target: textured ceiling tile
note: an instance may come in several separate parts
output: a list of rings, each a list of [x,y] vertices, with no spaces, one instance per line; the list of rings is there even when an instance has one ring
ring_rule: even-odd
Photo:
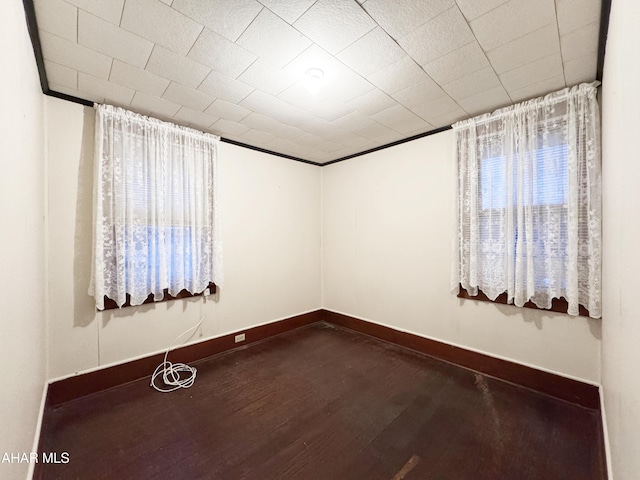
[[[436,84],[433,80],[428,77],[426,77],[424,81],[401,90],[391,96],[400,103],[408,108],[418,105],[425,102],[445,95],[445,93],[440,86]]]
[[[353,2],[341,0],[319,0],[310,8],[294,23],[294,27],[316,43],[331,53],[336,54],[371,30],[376,26],[375,22],[364,12],[360,6]]]
[[[288,24],[267,9],[263,9],[256,18],[235,43],[255,53],[264,59],[277,66],[282,67],[311,45],[310,41]]]
[[[257,56],[211,30],[205,29],[199,37],[189,53],[188,57],[221,73],[232,78],[236,78],[256,60]]]
[[[554,0],[510,0],[484,15],[472,21],[470,25],[477,39],[484,50],[488,51],[556,21]]]
[[[255,129],[272,134],[272,135],[277,136],[282,130],[283,124],[277,120],[273,118],[254,112],[249,115],[243,120],[243,124],[253,129]]]
[[[200,90],[212,96],[226,100],[232,103],[238,103],[254,90],[251,86],[245,84],[239,81],[225,76],[213,70],[205,79],[198,88]]]
[[[409,56],[405,56],[397,62],[368,76],[368,80],[373,84],[388,94],[393,94],[399,91],[416,84],[424,82],[429,77],[420,66]]]
[[[457,108],[457,109],[444,113],[436,117],[432,117],[432,122],[430,122],[435,128],[439,128],[449,126],[456,122],[464,119],[469,118],[469,114],[460,107]]]
[[[332,122],[339,118],[344,116],[354,111],[354,109],[350,107],[346,104],[341,102],[333,102],[325,100],[319,103],[315,109],[313,109],[313,113],[318,117],[327,121]]]
[[[335,125],[332,123],[320,118],[312,117],[300,125],[300,128],[309,133],[325,137],[326,135],[330,135],[335,129]]]
[[[91,100],[119,104],[151,116],[215,132],[246,143],[321,163],[406,138],[478,114],[595,77],[600,0],[456,0],[319,0],[248,0],[65,0],[35,0],[49,85],[53,90]],[[305,72],[310,68],[321,68],[325,73],[321,88],[314,96],[308,92]],[[316,45],[290,24],[298,22],[322,45]],[[156,43],[150,56],[136,38]],[[76,25],[66,13],[76,12]],[[78,39],[96,50],[74,43]],[[444,86],[457,100],[445,93]]]
[[[162,98],[198,111],[204,111],[208,106],[212,104],[215,98],[201,91],[186,87],[176,83],[171,83],[164,93]]]
[[[420,1],[410,0],[398,0],[394,1],[382,0],[368,0],[363,6],[368,13],[393,37],[397,39],[405,35],[443,12],[454,5],[454,0],[424,0]]]
[[[377,89],[374,89],[348,102],[348,106],[364,115],[371,115],[397,104],[395,100],[383,92]]]
[[[521,89],[510,91],[509,94],[514,102],[519,102],[533,98],[540,97],[557,90],[561,89],[565,87],[565,82],[564,75],[561,75],[546,79],[538,83],[529,85]]]
[[[384,126],[382,126],[384,130],[380,131],[375,137],[371,137],[372,144],[370,148],[375,148],[375,147],[388,144],[402,139],[405,136],[394,130]],[[367,137],[365,132],[361,132],[363,137]],[[366,131],[367,134],[372,132],[370,128]]]
[[[146,70],[189,87],[194,88],[201,84],[210,71],[210,69],[186,57],[177,54],[166,48],[156,45],[146,66]]]
[[[354,134],[346,129],[337,128],[334,126],[333,128],[322,133],[322,137],[326,140],[328,140],[337,144],[341,144],[343,146],[335,148],[340,148],[344,147],[344,143]]]
[[[181,122],[187,123],[194,128],[209,129],[211,125],[218,121],[219,118],[202,112],[202,111],[195,110],[182,106],[174,116],[175,119]]]
[[[507,92],[511,93],[513,91],[519,90],[527,86],[536,84],[550,78],[558,77],[563,75],[563,68],[560,54],[555,54],[528,64],[519,68],[500,75],[500,79]]]
[[[115,25],[119,25],[121,19],[124,3],[125,0],[65,0],[66,2],[74,5]],[[44,1],[48,2],[48,0],[40,0]]]
[[[112,58],[94,51],[90,49],[44,31],[40,30],[39,33],[42,45],[44,59],[100,78],[107,79],[111,68]]]
[[[354,70],[364,76],[368,75],[389,65],[401,59],[405,54],[398,44],[381,28],[377,27],[356,41],[337,55],[338,58]]]
[[[310,133],[304,132],[297,140],[297,142],[302,145],[309,147],[315,146],[323,142],[325,140],[321,137]]]
[[[456,2],[464,15],[468,20],[472,20],[480,16],[485,14],[503,4],[509,0],[456,0]]]
[[[244,83],[272,95],[277,95],[293,84],[295,80],[288,72],[263,60],[258,59],[237,78]]]
[[[221,99],[216,99],[205,111],[205,113],[227,120],[235,122],[239,122],[244,118],[251,113],[251,111],[243,107],[226,101]]]
[[[262,9],[262,5],[254,0],[209,0],[205,1],[199,0],[174,0],[172,4],[173,8],[232,41],[236,41],[241,34],[249,25],[259,13]]]
[[[112,104],[123,106],[128,106],[133,98],[135,91],[132,89],[118,85],[96,77],[80,72],[78,75],[78,90],[97,96],[104,96],[106,102]]]
[[[326,87],[334,83],[336,77],[344,70],[348,70],[343,64],[317,45],[312,45],[301,53],[283,68],[283,72],[294,82],[301,81],[306,81],[306,71],[312,68],[317,68],[323,71],[324,76],[321,80],[320,89],[319,93],[326,94]]]
[[[333,122],[338,126],[344,129],[352,132],[356,132],[373,124],[376,122],[367,116],[355,111],[337,119]]]
[[[278,136],[288,138],[293,140],[304,134],[304,132],[301,128],[290,125],[285,124],[281,122],[278,122],[276,127],[275,132]]]
[[[487,58],[477,42],[474,41],[423,66],[425,70],[436,82],[442,85],[479,70],[489,65]]]
[[[412,131],[416,129],[421,125],[428,126],[425,121],[403,106],[401,105],[396,105],[370,116],[376,121],[399,132],[410,130]],[[408,127],[414,125],[416,126],[413,129]]]
[[[510,97],[502,86],[499,86],[488,91],[482,92],[460,100],[457,102],[469,115],[473,116],[491,112],[499,108],[503,107],[512,103]]]
[[[295,156],[295,152],[300,149],[300,145],[294,140],[286,138],[274,138],[266,144],[266,147],[272,150],[279,152],[284,153],[288,155]]]
[[[487,67],[455,80],[443,86],[443,88],[452,98],[456,99],[465,98],[500,86],[500,80],[491,67]]]
[[[93,102],[100,103],[105,103],[105,98],[98,95],[94,95],[87,92],[81,92],[76,89],[70,88],[63,85],[59,85],[52,82],[49,84],[50,90],[79,98],[82,98]]]
[[[462,118],[466,116],[466,112],[450,97],[446,95],[423,103],[411,109],[415,113],[429,123],[438,127],[443,126],[442,119],[445,118],[458,116]]]
[[[458,8],[454,6],[398,40],[400,44],[419,64],[424,65],[473,41],[474,37],[466,21]]]
[[[318,135],[313,134],[304,132],[300,137],[296,139],[300,145],[303,145],[307,147],[314,147],[320,144],[326,140]]]
[[[287,22],[292,24],[317,0],[260,0],[260,2],[274,13]]]
[[[556,4],[558,24],[558,29],[561,36],[569,33],[581,27],[595,23],[599,24],[601,8],[601,0],[556,0]]]
[[[329,153],[335,152],[341,150],[345,146],[340,143],[325,139],[322,143],[318,144],[314,149],[322,152]],[[331,155],[335,157],[339,157],[339,155]]]
[[[224,119],[225,118],[221,118],[213,124],[210,128],[220,136],[227,136],[238,137],[249,130],[245,125]]]
[[[137,90],[155,96],[161,96],[168,86],[171,80],[156,75],[150,72],[130,65],[118,60],[114,60],[109,79],[111,82]]]
[[[121,27],[182,55],[186,55],[203,29],[201,25],[179,12],[157,0],[134,0],[136,1],[126,1],[121,22]]]
[[[302,53],[286,66],[284,70],[293,80],[306,82],[306,71],[311,68],[320,68],[324,73],[319,90],[315,95],[316,99],[330,99],[334,101],[347,101],[374,88],[369,82],[315,44]]]
[[[78,86],[77,77],[77,71],[68,67],[51,62],[45,61],[44,64],[48,82],[54,84],[64,86],[75,90]]]
[[[334,100],[330,97],[315,95],[308,91],[304,83],[298,82],[287,89],[277,97],[287,103],[326,120],[332,120],[346,114],[351,109],[342,102]]]
[[[585,82],[591,82],[596,79],[597,63],[597,56],[589,55],[588,56],[577,58],[564,63],[564,72],[567,86],[571,86]]]
[[[305,120],[309,115],[301,109],[291,105],[277,97],[274,97],[258,90],[255,90],[241,102],[241,106],[255,112],[273,117],[281,122],[291,125],[296,125]]]
[[[327,97],[337,102],[347,102],[365,93],[375,89],[373,85],[362,77],[346,67],[336,77],[334,81],[328,85],[324,93],[322,90],[319,95],[326,93]]]
[[[531,62],[551,55],[560,51],[560,46],[558,37],[557,26],[554,22],[537,30],[487,52],[487,55],[496,73],[501,74],[520,67]]]
[[[561,36],[560,40],[563,60],[565,62],[581,57],[592,55],[597,58],[598,46],[599,23],[597,22],[590,25],[579,28],[566,35]]]
[[[275,137],[272,133],[266,132],[259,128],[252,128],[242,134],[241,137],[247,142],[255,146],[261,145],[265,144],[270,141]],[[244,121],[243,124],[247,124]]]
[[[361,151],[364,149],[368,149],[370,145],[370,140],[365,138],[358,135],[351,134],[343,143],[351,149],[356,149],[353,153]]]
[[[131,106],[135,109],[139,109],[151,112],[163,117],[173,117],[180,108],[180,105],[176,104],[165,99],[143,93],[144,92],[137,91],[134,96],[133,100],[131,102]]]
[[[374,140],[378,138],[383,138],[386,140],[393,137],[394,138],[399,134],[388,127],[377,122],[358,129],[354,129],[355,133],[361,136],[370,140]]]
[[[411,136],[417,134],[426,132],[433,129],[433,125],[430,124],[417,115],[413,116],[415,117],[405,119],[398,122],[390,127],[404,135],[402,136]]]
[[[95,16],[80,10],[78,18],[78,43],[91,49],[139,67],[144,67],[148,60],[154,45],[153,43],[125,30]]]
[[[74,42],[77,40],[77,8],[61,0],[35,0],[34,4],[38,26],[41,29]]]

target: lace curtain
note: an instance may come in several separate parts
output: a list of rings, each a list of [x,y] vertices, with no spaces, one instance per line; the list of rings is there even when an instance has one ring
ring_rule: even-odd
[[[93,252],[92,275],[89,293],[95,297],[97,309],[104,309],[104,296],[122,306],[130,295],[130,305],[141,305],[151,293],[156,301],[163,299],[165,289],[174,296],[184,289],[191,293],[203,292],[211,281],[220,286],[222,282],[222,262],[217,195],[216,151],[219,137],[150,118],[108,105],[96,105]]]
[[[479,289],[493,300],[505,291],[510,302],[520,307],[530,300],[540,308],[550,308],[552,299],[563,297],[568,301],[568,314],[578,316],[580,304],[595,318],[601,317],[601,194],[599,110],[594,85],[584,84],[454,124],[458,203],[452,279],[452,290],[457,292],[460,285],[472,295],[477,295]]]

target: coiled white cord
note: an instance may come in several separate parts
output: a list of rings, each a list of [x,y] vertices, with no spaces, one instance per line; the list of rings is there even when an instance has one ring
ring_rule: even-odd
[[[198,324],[180,334],[172,343],[165,353],[164,360],[155,370],[152,375],[150,385],[158,391],[164,393],[172,392],[181,388],[190,388],[195,382],[197,371],[196,367],[191,367],[182,363],[172,363],[167,360],[168,354],[171,349],[174,345],[181,337],[190,332],[196,329],[204,322],[204,314]],[[161,376],[165,386],[160,386],[156,384],[156,379]]]

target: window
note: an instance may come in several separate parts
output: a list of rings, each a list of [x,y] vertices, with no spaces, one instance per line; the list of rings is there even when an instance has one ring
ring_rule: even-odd
[[[462,286],[465,299],[482,295],[493,301],[547,309],[565,308],[571,315],[584,314],[600,318],[601,216],[599,118],[595,87],[584,84],[454,125],[458,174],[458,217],[452,286],[456,290]]]
[[[94,247],[91,294],[95,296],[97,309],[112,308],[195,295],[219,285],[221,280],[221,250],[217,226],[216,149],[218,137],[145,117],[116,107],[99,104],[96,108]]]

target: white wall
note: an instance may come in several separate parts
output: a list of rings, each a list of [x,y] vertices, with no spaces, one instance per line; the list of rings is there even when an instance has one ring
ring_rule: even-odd
[[[0,43],[2,47],[2,71],[0,79],[0,299],[2,306],[0,313],[0,361],[2,365],[2,386],[0,390],[0,454],[31,452],[45,378],[45,338],[44,187],[44,175],[43,102],[33,52],[27,31],[22,4],[19,0],[0,1]],[[28,463],[14,464],[0,463],[0,479],[24,479],[27,473]]]
[[[166,349],[177,335],[197,323],[203,314],[207,318],[195,340],[205,339],[320,308],[320,171],[317,167],[222,143],[219,149],[221,188],[222,234],[224,245],[224,286],[217,295],[202,299],[188,299],[97,313],[87,292],[90,270],[91,245],[93,150],[93,109],[52,98],[46,98],[49,165],[48,175],[50,291],[49,313],[50,377],[54,378]]]
[[[323,250],[323,304],[325,308],[504,358],[591,382],[600,381],[600,321],[517,307],[459,299],[449,291],[454,196],[453,132],[448,131],[322,168]]]
[[[603,254],[603,369],[602,378],[605,395],[605,406],[612,457],[613,474],[616,480],[636,480],[640,474],[640,320],[640,306],[635,281],[640,271],[640,191],[638,184],[640,177],[640,159],[637,142],[640,125],[640,64],[638,60],[640,4],[637,0],[613,0],[612,6],[603,79],[603,181],[604,185],[603,212]]]

